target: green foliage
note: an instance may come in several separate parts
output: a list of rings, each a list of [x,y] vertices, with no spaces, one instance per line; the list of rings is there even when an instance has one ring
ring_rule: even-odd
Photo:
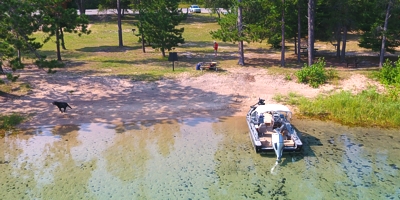
[[[28,1],[8,0],[10,1],[5,1],[0,4],[0,32],[0,64],[7,64],[12,70],[14,72],[19,69],[23,69],[22,56],[28,51],[33,52],[38,59],[43,59],[36,50],[42,47],[42,44],[38,42],[32,37],[33,33],[38,32],[40,29],[51,34],[44,37],[44,41],[49,41],[53,31],[62,29],[66,32],[82,33],[81,32],[89,33],[86,28],[88,21],[84,16],[76,16],[76,9],[64,9],[61,1],[55,0],[50,1],[44,0],[32,0]],[[14,76],[10,73],[6,74],[7,79],[13,82],[17,80],[18,76]],[[81,29],[76,29],[78,27]]]
[[[234,43],[240,41],[245,41],[249,42],[249,40],[245,37],[240,36],[239,33],[236,23],[237,23],[237,8],[233,8],[236,10],[234,12],[226,14],[223,18],[219,19],[218,20],[218,24],[220,25],[220,29],[219,29],[215,31],[210,31],[210,35],[211,34],[213,39],[219,39],[223,41],[224,42],[230,42]]]
[[[328,80],[336,79],[339,78],[339,74],[337,70],[333,68],[329,68],[331,69],[326,70],[326,75]]]
[[[64,32],[74,33],[80,36],[84,33],[85,34],[89,34],[92,32],[87,29],[89,23],[88,18],[84,15],[78,15],[76,8],[64,8],[62,1],[57,0],[49,1],[37,0],[36,4],[38,11],[37,10],[38,15],[41,19],[41,30],[48,35],[44,36],[43,42],[45,43],[49,41],[54,41],[56,45],[57,60],[61,61],[60,43],[65,50],[64,37]],[[53,40],[53,36],[55,36],[55,40]]]
[[[233,3],[233,1],[229,0],[204,0],[204,7],[209,8],[222,8],[227,9],[231,7]],[[201,1],[196,1],[201,5],[202,5]]]
[[[268,38],[267,43],[272,45],[273,48],[280,48],[281,46],[281,42],[282,42],[281,38],[281,34],[276,34],[272,35],[272,36]]]
[[[361,9],[360,15],[356,22],[358,24],[361,35],[359,42],[359,46],[376,52],[380,52],[382,45],[382,37],[385,36],[386,37],[385,44],[385,51],[392,53],[396,53],[396,49],[400,44],[400,40],[398,36],[400,29],[400,20],[395,17],[389,17],[387,23],[387,30],[384,30],[385,21],[385,17],[388,7],[388,2],[389,1],[385,0],[366,1],[358,5]],[[392,3],[391,9],[389,11],[389,16],[398,16],[400,12],[400,8],[397,3]]]
[[[9,130],[13,128],[18,125],[26,119],[22,116],[14,113],[15,114],[7,115],[0,115],[0,129],[3,130]]]
[[[387,87],[386,90],[387,88],[386,94],[387,98],[388,98],[393,101],[397,101],[400,100],[400,88],[398,87]]]
[[[291,74],[286,74],[285,76],[285,80],[289,81],[292,80]]]
[[[178,8],[179,0],[156,0],[151,3],[146,3],[141,5],[139,9],[140,14],[139,17],[139,23],[135,24],[139,27],[139,34],[136,35],[140,37],[143,33],[146,43],[151,45],[153,49],[161,50],[163,57],[165,57],[165,51],[168,50],[169,51],[176,47],[180,44],[184,43],[184,39],[182,35],[184,31],[184,28],[176,28],[179,24],[181,22],[186,19],[186,14],[182,13]]]
[[[281,94],[278,94],[274,96],[271,98],[277,102],[283,102],[285,97],[285,96]]]
[[[46,72],[51,73],[55,73],[56,71],[52,69],[57,68],[61,68],[65,66],[65,64],[56,60],[52,60],[38,59],[40,60],[36,60],[35,63],[38,67],[44,69],[42,68],[46,68],[49,70]]]
[[[278,102],[287,104],[292,105],[299,105],[301,101],[302,102],[307,100],[306,98],[296,93],[292,92],[291,92],[286,96],[279,94],[274,96],[273,99]]]
[[[96,5],[95,3],[94,5],[97,6],[95,9],[98,8],[100,10],[113,9],[117,9],[117,1],[113,0],[97,0]],[[133,1],[129,0],[120,0],[120,5],[121,9],[128,9],[130,4],[134,4],[138,1],[137,0]],[[93,6],[93,1],[96,1],[96,0],[91,0],[91,1],[87,2],[88,3],[90,2]]]
[[[307,66],[307,64],[304,64],[304,66],[301,70],[297,71],[296,76],[297,77],[299,82],[304,83],[306,83],[315,88],[317,88],[321,85],[325,83],[328,79],[337,76],[337,72],[336,71],[332,69],[329,71],[326,70],[325,67],[326,64],[324,58],[320,58],[318,61],[310,66]]]
[[[15,76],[14,77],[12,73],[7,73],[6,75],[7,79],[11,81],[11,82],[15,82],[19,77],[19,75]]]
[[[236,2],[229,7],[230,12],[217,21],[220,26],[220,29],[214,31],[210,31],[210,33],[214,39],[219,39],[225,42],[228,41],[234,43],[241,41],[252,42],[261,42],[265,40],[274,47],[280,47],[281,43],[281,1],[271,1],[262,0],[258,1],[242,1],[240,5],[242,9],[242,17],[243,25],[240,34],[237,25],[239,4]],[[290,31],[289,25],[288,28]]]
[[[400,57],[396,62],[392,63],[389,59],[387,59],[378,73],[378,77],[381,83],[385,84],[386,85],[400,85]]]
[[[290,105],[295,105],[299,110],[299,115],[305,116],[310,118],[335,121],[344,125],[369,127],[374,126],[390,128],[396,128],[400,127],[400,113],[395,111],[400,110],[399,95],[399,89],[395,88],[385,93],[378,93],[375,88],[372,87],[358,94],[353,94],[349,91],[342,91],[328,95],[320,95],[314,99],[310,99],[297,95],[290,94],[286,97],[280,96],[279,99],[283,102]]]

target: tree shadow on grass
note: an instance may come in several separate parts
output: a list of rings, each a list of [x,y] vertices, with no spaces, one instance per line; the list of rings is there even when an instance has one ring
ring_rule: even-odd
[[[89,52],[109,52],[113,53],[124,52],[141,49],[143,47],[139,46],[125,46],[121,47],[115,46],[99,46],[97,47],[85,47],[80,49],[76,49],[76,51]]]
[[[208,14],[188,14],[187,17],[188,18],[180,23],[183,25],[184,25],[196,23],[203,23],[201,24],[208,23],[215,23],[217,22],[217,18]]]
[[[197,48],[201,48],[208,47],[209,50],[213,51],[213,41],[189,41],[191,42],[186,42],[178,47],[176,48],[183,49]],[[222,45],[222,42],[218,42],[219,46],[219,49],[224,48],[233,48],[237,47],[237,44],[223,43]],[[192,49],[191,51],[193,51]],[[194,51],[196,51],[195,49]]]

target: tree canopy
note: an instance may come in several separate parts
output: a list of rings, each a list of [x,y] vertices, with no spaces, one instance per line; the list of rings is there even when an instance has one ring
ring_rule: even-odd
[[[144,35],[144,40],[154,48],[160,50],[163,56],[165,57],[165,50],[169,51],[180,44],[184,43],[184,39],[181,34],[184,32],[184,28],[176,28],[180,22],[186,19],[186,14],[182,13],[178,8],[179,0],[155,0],[150,3],[141,4],[139,11],[140,13],[139,18],[139,22],[137,25],[139,28],[139,36]]]
[[[62,63],[46,60],[45,56],[39,54],[37,50],[42,47],[42,44],[49,41],[54,36],[56,36],[57,59],[61,62],[60,44],[65,50],[65,45],[63,37],[63,32],[75,33],[80,34],[84,33],[88,34],[91,32],[87,29],[88,19],[83,15],[78,17],[76,8],[68,8],[68,4],[69,0],[28,0],[24,1],[14,0],[0,1],[0,69],[3,73],[3,67],[8,66],[13,71],[25,67],[21,61],[22,53],[33,52],[37,60],[35,63],[42,68],[48,68],[50,73],[52,68],[62,66]],[[32,34],[37,31],[41,31],[47,34],[42,43],[36,41]],[[13,77],[9,75],[7,77]]]

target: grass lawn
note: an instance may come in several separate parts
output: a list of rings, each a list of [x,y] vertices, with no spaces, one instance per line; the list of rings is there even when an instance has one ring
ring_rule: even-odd
[[[146,53],[143,53],[141,45],[138,41],[138,37],[133,34],[132,29],[138,29],[134,26],[135,18],[131,15],[126,15],[122,22],[124,47],[118,48],[118,37],[116,16],[91,16],[90,25],[91,34],[79,36],[75,34],[65,33],[66,46],[67,50],[62,50],[62,58],[66,65],[66,70],[70,72],[79,73],[103,75],[126,75],[138,80],[143,79],[147,80],[157,79],[163,76],[171,77],[178,73],[184,72],[197,73],[194,70],[196,63],[202,61],[218,61],[221,68],[238,67],[237,63],[238,59],[238,49],[237,44],[227,43],[216,40],[219,44],[219,56],[214,59],[212,44],[213,40],[209,32],[219,28],[216,19],[217,15],[205,14],[190,14],[187,20],[183,22],[180,26],[186,28],[183,36],[185,39],[185,43],[174,49],[173,52],[178,52],[179,61],[175,63],[175,71],[172,73],[172,63],[168,61],[168,58],[163,58],[160,51],[155,50],[150,47],[146,47]],[[286,64],[286,68],[280,68],[280,49],[274,49],[269,45],[265,43],[255,43],[245,44],[245,61],[247,66],[265,68],[270,68],[271,73],[276,73],[291,74],[306,62],[306,57],[302,56],[302,63],[297,63],[297,57],[294,53],[293,41],[287,41]],[[327,65],[336,67],[345,66],[331,55],[335,52],[334,46],[328,42],[321,42],[317,41],[315,45],[319,50],[317,56],[322,56],[326,57]],[[55,59],[56,55],[54,39],[42,46],[41,52],[50,58]],[[347,46],[350,53],[373,53],[357,46],[355,36],[351,36]],[[369,67],[377,65],[378,57],[373,58],[368,56],[360,57]],[[40,33],[36,33],[37,40],[42,40],[44,34]],[[365,70],[358,70],[358,73],[364,73],[368,74],[372,70],[369,69]]]

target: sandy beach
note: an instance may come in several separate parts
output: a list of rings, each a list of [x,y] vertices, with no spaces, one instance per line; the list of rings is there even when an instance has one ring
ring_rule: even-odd
[[[297,83],[293,80],[287,81],[283,75],[269,75],[267,69],[250,67],[229,68],[223,71],[206,71],[200,76],[194,76],[187,74],[180,74],[176,79],[165,79],[153,82],[132,81],[131,79],[112,76],[81,76],[61,71],[54,74],[50,74],[31,66],[20,73],[20,81],[28,82],[32,88],[28,95],[18,97],[0,96],[1,107],[0,112],[4,114],[15,112],[29,116],[29,120],[19,126],[23,128],[44,125],[55,125],[97,122],[114,123],[154,119],[173,119],[193,117],[222,116],[245,116],[249,106],[257,102],[258,98],[263,98],[269,103],[274,103],[273,97],[277,94],[285,95],[292,92],[309,97],[314,97],[319,94],[335,90],[350,90],[356,92],[365,89],[371,85],[380,85],[362,75],[356,74],[345,80],[341,80],[334,85],[327,84],[316,89],[304,84]],[[54,101],[65,101],[73,108],[62,114],[57,107],[51,104]]]

